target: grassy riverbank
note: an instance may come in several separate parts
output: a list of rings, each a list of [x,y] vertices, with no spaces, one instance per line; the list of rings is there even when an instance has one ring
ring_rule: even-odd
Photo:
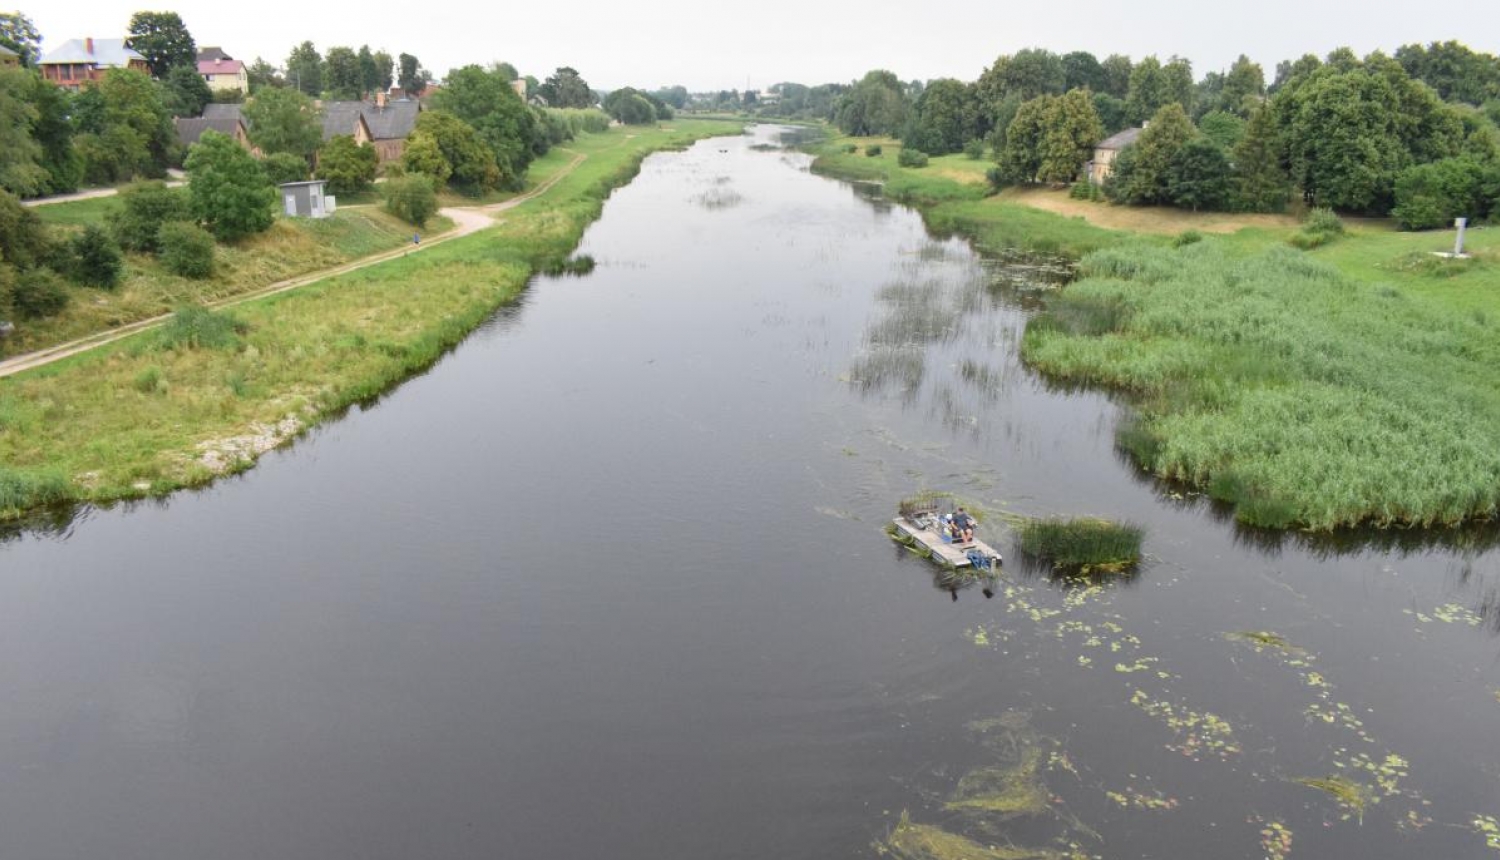
[[[0,382],[0,516],[12,518],[43,503],[142,497],[206,482],[219,473],[247,468],[257,455],[349,405],[368,399],[433,362],[492,312],[521,292],[535,271],[568,256],[613,189],[630,181],[646,154],[735,129],[726,124],[687,121],[662,129],[620,129],[583,138],[539,161],[546,174],[550,158],[564,165],[581,152],[589,157],[543,194],[506,213],[496,227],[405,257],[237,307],[222,346],[192,345],[163,328]]]
[[[1119,431],[1119,444],[1152,473],[1205,489],[1249,525],[1325,529],[1356,525],[1448,525],[1500,515],[1500,389],[1493,369],[1500,363],[1500,228],[1471,231],[1468,262],[1443,260],[1430,253],[1451,245],[1451,233],[1402,233],[1379,221],[1353,221],[1344,237],[1306,253],[1286,244],[1299,227],[1293,219],[1124,208],[1067,199],[1063,191],[1025,190],[984,197],[985,161],[947,155],[918,170],[897,165],[898,141],[834,138],[817,146],[820,173],[884,183],[888,195],[920,207],[933,227],[971,235],[984,250],[1019,248],[1081,256],[1080,280],[1063,289],[1029,327],[1021,349],[1026,362],[1055,378],[1129,391],[1138,411]],[[872,143],[882,148],[875,158],[864,154]]]
[[[124,278],[115,290],[73,288],[73,301],[57,316],[27,322],[4,342],[3,355],[17,355],[168,313],[178,305],[215,302],[251,293],[276,282],[333,267],[411,242],[413,229],[408,225],[374,207],[342,209],[332,217],[319,220],[278,218],[269,230],[232,245],[218,245],[215,249],[215,267],[212,276],[197,281],[169,273],[152,254],[127,254]],[[44,221],[66,225],[102,224],[120,204],[116,198],[98,198],[37,208]],[[446,218],[436,217],[422,232],[424,236],[445,232],[453,226]]]

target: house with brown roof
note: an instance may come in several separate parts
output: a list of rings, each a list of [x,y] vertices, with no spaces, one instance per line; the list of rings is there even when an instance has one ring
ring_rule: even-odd
[[[406,139],[414,128],[418,114],[423,110],[421,103],[416,101],[388,101],[381,94],[374,103],[359,101],[332,101],[323,103],[324,118],[323,137],[325,141],[339,134],[353,134],[357,143],[369,143],[375,148],[380,164],[399,159],[403,152]],[[359,129],[362,124],[366,137],[362,138]]]
[[[1102,185],[1112,171],[1113,162],[1124,149],[1135,143],[1144,129],[1143,127],[1126,129],[1102,141],[1096,145],[1093,159],[1087,166],[1089,181],[1095,185]]]
[[[125,68],[148,72],[148,64],[143,56],[125,45],[125,39],[97,39],[89,38],[70,40],[47,54],[37,63],[44,79],[66,89],[78,90],[86,83],[98,80],[110,69]]]
[[[241,146],[259,158],[262,152],[250,142],[246,125],[242,119],[237,117],[227,118],[177,118],[174,122],[179,141],[185,148],[197,143],[206,131],[216,131],[232,138]]]

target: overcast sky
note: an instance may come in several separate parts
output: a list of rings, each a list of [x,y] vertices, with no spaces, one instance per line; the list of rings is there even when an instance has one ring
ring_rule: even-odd
[[[279,67],[294,44],[310,38],[321,52],[338,45],[411,53],[436,75],[466,64],[507,60],[523,72],[543,79],[558,65],[572,65],[596,88],[686,86],[691,90],[765,88],[779,81],[848,82],[872,68],[888,68],[905,80],[944,77],[974,80],[996,56],[1030,46],[1108,54],[1183,56],[1191,60],[1196,74],[1225,69],[1240,52],[1263,64],[1269,78],[1277,61],[1348,45],[1361,54],[1412,42],[1457,39],[1478,50],[1500,54],[1500,0],[1454,0],[1429,6],[1388,0],[1264,0],[1230,3],[1148,0],[1015,3],[1008,0],[844,0],[838,3],[786,0],[736,3],[677,0],[476,3],[354,2],[263,0],[136,5],[94,0],[42,3],[24,0],[20,8],[43,34],[43,52],[73,37],[124,36],[131,14],[140,8],[177,10],[200,46],[217,45],[239,60],[263,57]]]

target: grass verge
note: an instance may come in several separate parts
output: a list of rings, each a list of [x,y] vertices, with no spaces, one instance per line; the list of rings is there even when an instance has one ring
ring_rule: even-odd
[[[584,141],[592,156],[539,196],[511,210],[495,228],[410,255],[236,307],[228,325],[205,318],[194,319],[188,336],[173,336],[165,329],[148,332],[0,382],[0,518],[14,518],[45,504],[154,496],[247,468],[258,455],[354,403],[366,401],[432,363],[505,302],[512,300],[542,266],[568,257],[612,190],[632,180],[646,154],[727,131],[722,123],[681,123],[672,130],[616,130]]]
[[[1089,518],[1069,519],[1031,519],[1019,528],[1018,535],[1021,551],[1027,555],[1050,564],[1058,571],[1082,574],[1123,572],[1139,563],[1144,530],[1139,526]]]

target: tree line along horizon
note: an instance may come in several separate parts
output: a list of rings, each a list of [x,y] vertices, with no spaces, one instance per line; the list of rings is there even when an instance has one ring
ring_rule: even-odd
[[[1403,228],[1420,229],[1449,225],[1456,216],[1477,220],[1500,215],[1500,59],[1453,41],[1403,45],[1391,56],[1377,51],[1361,59],[1348,47],[1278,63],[1269,84],[1262,68],[1242,54],[1227,70],[1196,78],[1187,59],[1111,55],[1102,61],[1085,51],[1060,54],[1038,47],[999,57],[972,83],[949,78],[904,82],[888,70],[874,70],[853,84],[777,84],[775,104],[766,104],[755,94],[718,93],[711,103],[772,117],[826,120],[850,136],[895,137],[902,143],[906,167],[925,163],[925,157],[959,153],[995,161],[987,176],[995,187],[1031,184],[1074,185],[1075,194],[1127,204],[1254,212],[1281,212],[1294,202],[1355,214],[1394,217]],[[1088,184],[1083,173],[1100,141],[1120,131],[1145,126],[1133,144],[1121,150],[1101,188]]]
[[[578,134],[604,132],[614,119],[631,125],[671,118],[673,108],[655,95],[625,87],[600,100],[576,70],[562,66],[543,81],[527,80],[545,103],[528,103],[517,91],[518,70],[505,62],[452,69],[439,90],[429,94],[398,159],[381,166],[374,149],[342,134],[324,140],[320,99],[357,101],[388,90],[393,82],[412,95],[423,95],[432,77],[413,55],[333,46],[322,56],[310,41],[293,48],[283,74],[261,59],[247,64],[250,93],[214,93],[197,70],[197,44],[176,12],[138,12],[131,18],[126,45],[146,58],[147,72],[116,68],[71,93],[43,79],[38,70],[41,37],[24,13],[0,13],[0,43],[20,57],[19,67],[0,67],[0,323],[57,315],[74,295],[67,285],[114,290],[121,282],[128,252],[154,255],[168,272],[198,279],[212,274],[215,243],[232,243],[270,228],[277,214],[276,184],[316,178],[326,180],[333,194],[348,195],[368,190],[380,171],[387,179],[379,187],[387,210],[420,228],[437,210],[437,193],[445,188],[470,197],[522,187],[531,161]],[[121,182],[126,184],[106,225],[49,229],[21,200]],[[243,102],[242,114],[255,155],[225,135],[209,129],[190,148],[179,145],[174,119],[199,116],[214,101]],[[187,169],[187,188],[169,188],[161,181],[174,165]]]

